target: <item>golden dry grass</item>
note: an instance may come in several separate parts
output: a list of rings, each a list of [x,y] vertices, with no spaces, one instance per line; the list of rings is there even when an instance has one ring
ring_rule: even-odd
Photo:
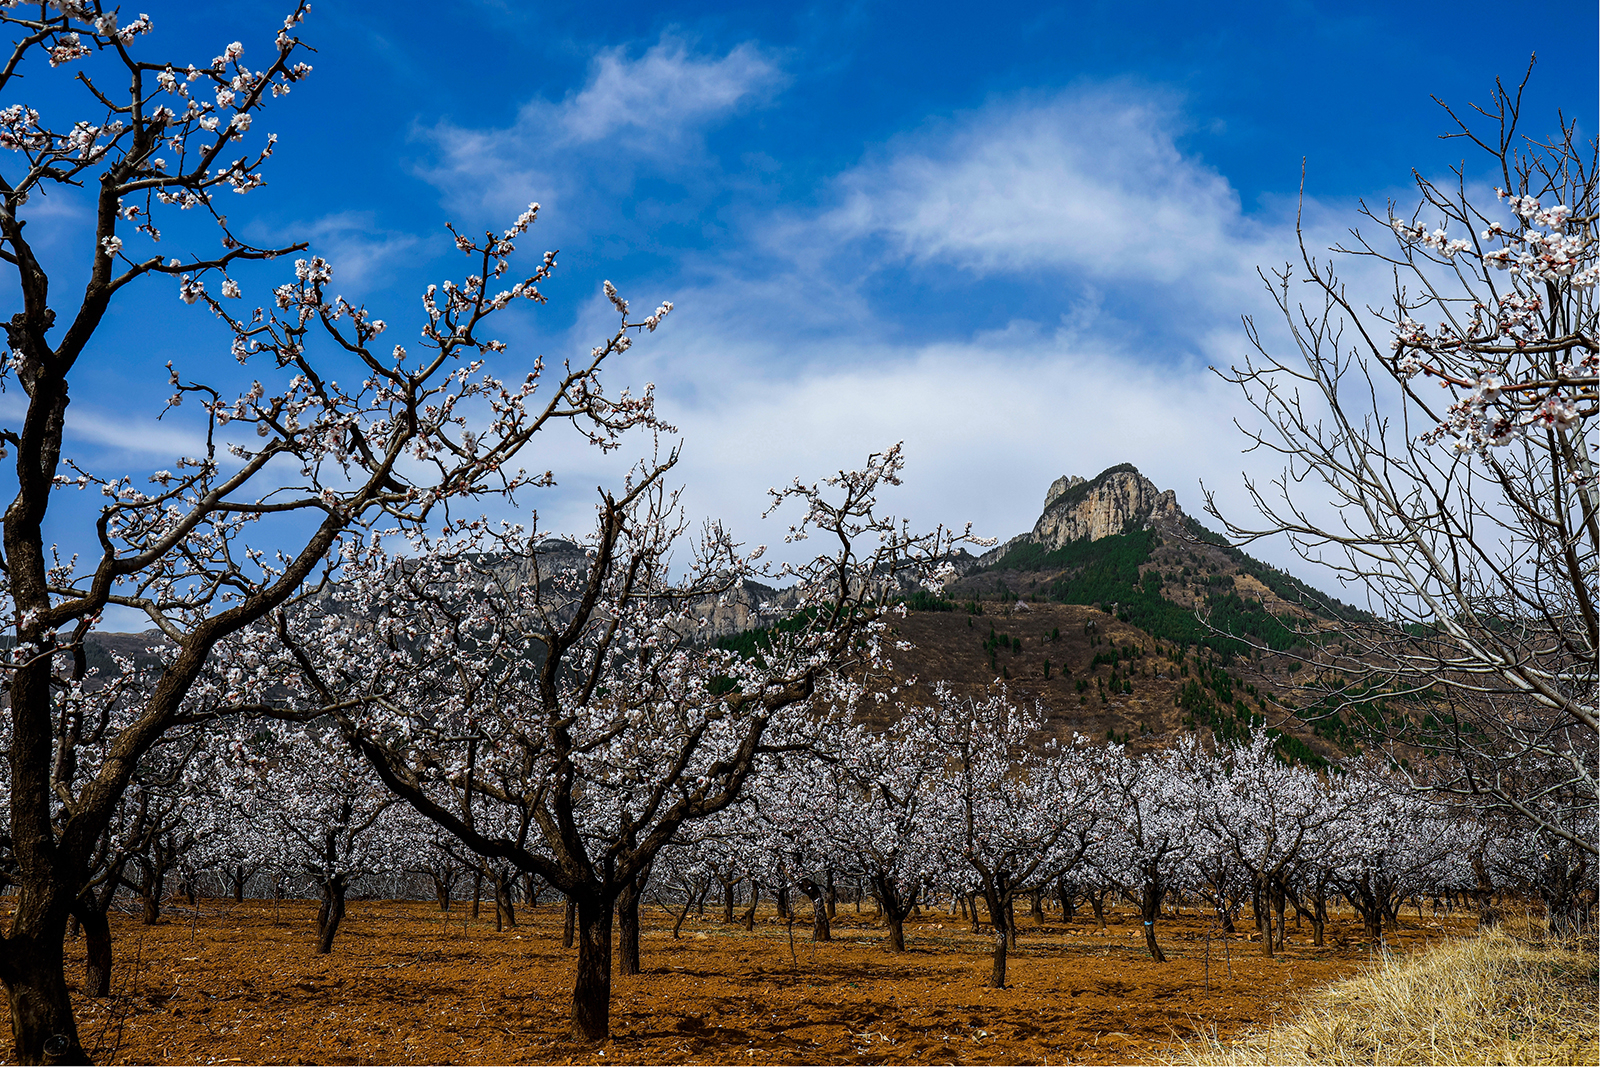
[[[1210,1040],[1188,1044],[1182,1056],[1168,1062],[1207,1065],[1326,1064],[1473,1064],[1535,1065],[1600,1063],[1600,1040],[1597,1036],[1597,959],[1594,939],[1552,941],[1527,923],[1519,930],[1498,930],[1454,941],[1402,958],[1385,957],[1369,971],[1308,996],[1298,1016],[1222,1045]]]

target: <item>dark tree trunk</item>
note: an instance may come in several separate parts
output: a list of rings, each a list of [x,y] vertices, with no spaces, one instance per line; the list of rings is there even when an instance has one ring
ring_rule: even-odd
[[[1008,949],[1015,945],[1014,932],[1010,929],[1012,916],[1010,907],[1012,899],[1008,883],[1008,876],[1001,872],[997,872],[992,876],[986,876],[983,897],[993,929],[993,965],[989,987],[998,989],[1006,987],[1006,972]],[[976,916],[976,900],[972,907]]]
[[[323,896],[318,915],[318,933],[315,955],[329,954],[338,929],[345,915],[348,880],[345,875],[338,875],[322,882]]]
[[[1253,880],[1251,905],[1257,933],[1263,946],[1264,954],[1270,958],[1274,955],[1273,933],[1268,890],[1260,877]]]
[[[793,915],[790,905],[788,884],[780,880],[775,893],[775,904],[778,916],[783,919],[792,919]]]
[[[1313,946],[1322,947],[1324,943],[1324,931],[1326,915],[1325,904],[1325,891],[1320,883],[1312,886],[1308,891],[1309,907],[1300,899],[1300,895],[1293,893],[1287,894],[1287,901],[1295,908],[1297,929],[1301,919],[1310,920],[1313,933]]]
[[[812,904],[813,919],[812,942],[831,942],[831,931],[824,889],[808,878],[804,878],[799,883],[799,888]]]
[[[507,928],[515,928],[517,924],[512,896],[513,882],[514,875],[509,877],[497,873],[493,876],[493,883],[496,911],[496,931],[500,932]]]
[[[1002,989],[1006,987],[1008,940],[1003,920],[995,926],[993,937],[993,962],[990,980],[988,984],[990,988]]]
[[[1480,929],[1489,929],[1498,925],[1499,918],[1493,905],[1494,887],[1481,851],[1476,851],[1471,860],[1477,884],[1468,894],[1478,905],[1478,925]]]
[[[1273,908],[1276,918],[1277,947],[1281,950],[1285,949],[1286,929],[1285,918],[1286,892],[1283,885],[1275,881],[1273,888]]]
[[[611,988],[612,903],[598,894],[584,896],[576,902],[578,948],[577,969],[572,998],[571,1032],[574,1039],[586,1043],[607,1041],[609,1037],[609,1004]]]
[[[572,898],[568,897],[565,904],[565,909],[563,931],[563,948],[570,949],[574,946],[576,925],[577,907]]]
[[[749,880],[750,888],[750,899],[749,906],[742,918],[746,931],[753,930],[759,898],[759,883],[752,876]]]
[[[1107,927],[1104,904],[1107,891],[1102,889],[1089,893],[1088,898],[1095,918],[1100,929],[1104,931]]]
[[[914,888],[905,900],[900,897],[899,890],[893,878],[885,874],[877,874],[872,877],[873,892],[883,916],[888,933],[888,947],[891,952],[905,952],[904,921],[916,907],[921,887]]]
[[[1166,958],[1156,939],[1155,932],[1155,922],[1159,915],[1159,906],[1162,889],[1159,881],[1147,874],[1151,879],[1145,885],[1141,909],[1141,917],[1146,945],[1152,959],[1160,964],[1166,962]]]
[[[674,941],[680,939],[682,926],[685,922],[690,911],[694,909],[697,897],[696,891],[692,887],[687,890],[684,906],[675,919],[671,936]],[[703,894],[699,897],[703,902]]]
[[[722,921],[730,925],[734,920],[735,893],[737,885],[737,881],[724,881],[723,886],[723,908]]]
[[[1043,926],[1046,917],[1042,906],[1043,888],[1034,888],[1030,894],[1030,916],[1034,921]]]
[[[243,902],[245,886],[248,876],[242,867],[230,870],[230,880],[233,899],[236,904]]]
[[[649,866],[647,865],[636,877],[625,886],[617,898],[618,940],[619,949],[617,962],[620,975],[637,975],[641,973],[640,934],[639,909],[640,903],[649,874]]]
[[[837,893],[834,870],[830,868],[827,872],[824,885],[826,906],[826,916],[831,921],[836,917]]]
[[[451,887],[446,881],[434,875],[432,879],[437,903],[441,912],[449,912],[451,903]]]
[[[63,953],[67,908],[38,908],[37,895],[26,888],[6,946],[11,955],[6,986],[11,1012],[15,1061],[26,1064],[61,1063],[88,1063],[87,1053],[81,1046],[64,975]]]
[[[111,933],[106,913],[95,907],[85,907],[78,912],[86,938],[86,972],[83,992],[86,997],[103,998],[110,995],[113,960]]]

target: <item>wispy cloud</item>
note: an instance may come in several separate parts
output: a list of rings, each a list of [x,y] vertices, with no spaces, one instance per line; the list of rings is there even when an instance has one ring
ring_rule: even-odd
[[[204,455],[206,446],[203,435],[181,427],[113,414],[103,409],[88,408],[76,403],[68,407],[65,431],[68,440],[88,443],[123,452],[162,457],[169,462],[181,457],[198,457]]]
[[[1133,84],[1081,86],[1049,98],[1020,97],[998,100],[901,139],[837,178],[838,205],[825,217],[831,231],[846,238],[880,238],[889,256],[983,275],[1064,270],[1090,278],[1169,285],[1203,274],[1235,274],[1261,251],[1261,228],[1242,213],[1237,193],[1223,176],[1177,146],[1183,123],[1178,100],[1170,93]]]
[[[975,519],[992,535],[1008,536],[1032,526],[1048,483],[1065,472],[1088,476],[1116,463],[1131,461],[1198,515],[1202,478],[1234,515],[1249,508],[1239,472],[1271,476],[1270,457],[1240,455],[1246,440],[1230,423],[1252,417],[1242,396],[1206,368],[1237,362],[1247,346],[1238,315],[1270,309],[1254,268],[1294,254],[1294,214],[1280,206],[1249,216],[1227,179],[1178,147],[1183,118],[1173,97],[1130,84],[1082,88],[1047,99],[1016,97],[937,123],[877,151],[823,186],[817,208],[750,216],[740,238],[690,260],[666,291],[629,293],[641,301],[670,297],[678,307],[666,328],[630,353],[629,380],[656,379],[666,416],[685,432],[685,457],[675,475],[686,482],[691,512],[724,516],[750,541],[773,540],[756,521],[766,487],[796,476],[817,477],[904,439],[911,466],[895,507],[923,522]],[[954,327],[933,339],[893,297],[894,284],[915,285],[926,270],[1031,286],[1041,302],[998,328]],[[1168,323],[1174,348],[1153,349],[1129,326],[1135,317]],[[573,330],[573,344],[585,343],[603,327],[610,311],[598,300]]]
[[[775,61],[751,43],[742,43],[721,57],[695,55],[683,39],[665,35],[635,61],[620,47],[602,51],[593,61],[586,87],[558,105],[537,99],[524,107],[518,125],[561,131],[563,144],[587,144],[625,133],[630,147],[639,152],[666,153],[706,125],[767,96],[786,80]]]
[[[611,191],[627,184],[642,166],[675,177],[693,176],[704,167],[704,131],[745,109],[768,100],[788,79],[775,58],[752,43],[743,43],[720,55],[695,52],[690,41],[665,33],[637,58],[624,46],[601,50],[592,60],[585,85],[558,102],[536,97],[523,105],[509,127],[479,128],[443,121],[420,132],[436,151],[436,161],[422,170],[423,176],[454,199],[466,198],[482,207],[502,211],[519,208],[532,199],[546,203],[581,198],[585,189],[599,184]]]
[[[297,239],[310,241],[312,252],[330,261],[341,285],[362,286],[392,267],[394,257],[412,250],[421,241],[416,235],[378,227],[371,212],[347,211],[323,216],[306,225],[296,228]]]

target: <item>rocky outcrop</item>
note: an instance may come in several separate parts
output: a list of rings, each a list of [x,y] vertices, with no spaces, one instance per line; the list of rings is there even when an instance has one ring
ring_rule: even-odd
[[[1056,480],[1047,495],[1044,511],[1031,533],[1031,541],[1052,550],[1074,540],[1094,540],[1158,523],[1181,521],[1182,517],[1172,490],[1162,491],[1130,465],[1107,470],[1091,481],[1078,478]]]
[[[974,561],[977,566],[988,566],[1005,557],[1011,550],[1027,544],[1037,544],[1050,551],[1080,539],[1094,540],[1150,526],[1179,527],[1185,519],[1172,490],[1161,490],[1129,464],[1108,469],[1092,479],[1066,475],[1054,481],[1046,493],[1043,511],[1032,531],[1015,536]]]
[[[1053,504],[1071,490],[1086,483],[1086,479],[1079,476],[1064,476],[1053,482],[1046,494],[1044,509],[1047,513]]]

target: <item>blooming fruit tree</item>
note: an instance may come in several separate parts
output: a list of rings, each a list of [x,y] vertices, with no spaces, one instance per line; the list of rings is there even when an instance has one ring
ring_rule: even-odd
[[[1289,267],[1267,279],[1287,324],[1281,345],[1246,321],[1257,355],[1223,375],[1241,386],[1265,425],[1249,432],[1251,445],[1283,455],[1287,467],[1271,486],[1248,484],[1264,524],[1230,521],[1206,504],[1238,541],[1285,535],[1302,555],[1367,594],[1373,618],[1344,626],[1334,664],[1351,683],[1333,705],[1403,699],[1421,712],[1395,719],[1386,739],[1411,758],[1432,756],[1429,785],[1500,807],[1595,857],[1596,842],[1573,828],[1593,822],[1600,751],[1600,480],[1596,468],[1600,406],[1600,251],[1597,149],[1568,124],[1544,141],[1519,131],[1521,93],[1496,84],[1493,135],[1482,138],[1458,118],[1456,133],[1498,186],[1492,193],[1478,185],[1479,171],[1464,161],[1448,183],[1417,176],[1417,206],[1364,211],[1379,227],[1320,261],[1301,245],[1307,305],[1299,299]],[[1377,307],[1347,292],[1336,264],[1375,265],[1396,284]],[[1329,502],[1339,510],[1336,521],[1317,518]]]
[[[886,619],[902,573],[932,574],[957,540],[941,529],[917,536],[876,509],[879,490],[898,481],[902,460],[898,446],[828,480],[773,491],[774,507],[796,502],[804,512],[790,529],[791,542],[821,534],[832,550],[803,565],[763,569],[713,524],[697,542],[685,544],[686,523],[663,480],[677,456],[642,465],[617,493],[601,493],[595,529],[577,552],[532,530],[473,521],[431,539],[414,530],[401,550],[377,537],[349,555],[331,599],[302,601],[268,627],[301,677],[301,707],[326,711],[394,792],[485,859],[504,861],[555,886],[575,905],[578,957],[572,1003],[572,1033],[582,1041],[604,1040],[609,1034],[613,911],[635,902],[657,854],[689,824],[729,808],[768,759],[811,749],[812,716],[827,708],[849,709],[884,661]],[[709,645],[703,616],[711,604],[755,576],[796,580],[793,609],[748,656]]]
[[[266,107],[309,75],[299,34],[307,6],[294,7],[256,66],[238,42],[199,65],[148,55],[149,18],[125,22],[96,2],[61,0],[28,8],[0,6],[0,20],[15,36],[0,79],[6,97],[60,78],[59,98],[81,89],[76,116],[15,102],[0,111],[0,261],[15,279],[16,308],[5,324],[9,351],[0,374],[26,396],[25,411],[0,429],[0,456],[11,457],[9,502],[0,521],[0,611],[14,634],[3,678],[10,729],[9,821],[19,892],[14,918],[0,944],[0,978],[8,992],[16,1055],[23,1062],[84,1059],[62,970],[63,931],[89,877],[93,856],[142,760],[171,730],[233,713],[259,678],[201,677],[214,646],[269,616],[333,558],[347,531],[373,524],[421,527],[458,499],[546,484],[550,477],[518,470],[515,457],[537,433],[564,422],[607,449],[629,428],[658,426],[650,394],[607,397],[597,375],[602,364],[668,309],[634,323],[612,290],[622,317],[614,334],[555,375],[528,357],[507,381],[492,372],[509,358],[489,329],[496,314],[543,298],[537,287],[555,266],[549,253],[527,274],[511,275],[512,256],[537,214],[533,206],[503,232],[450,236],[464,258],[464,280],[427,288],[413,349],[379,343],[385,322],[332,292],[330,266],[313,256],[302,259],[263,309],[227,310],[243,293],[235,268],[300,249],[250,246],[215,200],[259,188],[276,139],[260,129]],[[245,386],[198,379],[171,367],[171,407],[189,402],[203,446],[143,481],[76,463],[62,452],[70,386],[98,355],[93,343],[108,311],[125,290],[165,278],[176,283],[179,299],[211,310],[226,326]],[[84,642],[111,606],[141,612],[171,646],[155,682],[112,723],[85,723],[69,697],[85,676]],[[45,193],[89,201],[85,224],[64,236],[84,252],[82,276],[51,278],[25,227]],[[163,216],[185,210],[216,222],[219,247],[181,259],[155,253]],[[103,506],[68,543],[94,546],[86,558],[57,559],[44,531],[61,537],[60,493],[91,488],[103,494]],[[90,733],[101,754],[91,761],[77,758]]]

